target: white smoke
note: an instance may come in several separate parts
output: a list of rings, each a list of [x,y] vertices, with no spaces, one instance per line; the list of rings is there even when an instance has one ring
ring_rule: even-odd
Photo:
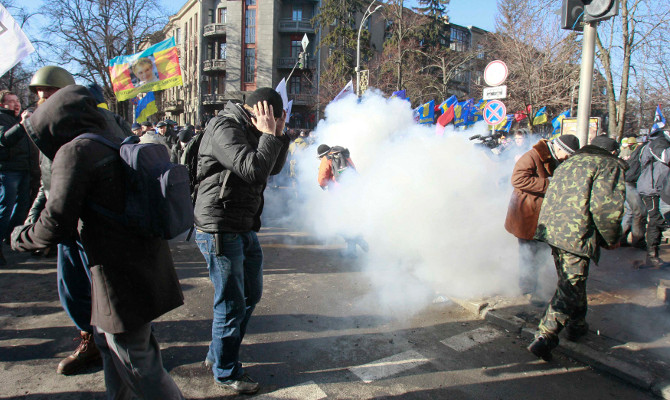
[[[465,298],[499,294],[518,294],[518,247],[516,238],[507,232],[503,227],[511,192],[510,177],[515,160],[494,156],[487,148],[479,147],[467,138],[475,134],[489,135],[487,124],[480,123],[465,131],[447,126],[444,136],[436,136],[434,127],[415,124],[409,102],[395,98],[386,100],[378,91],[368,91],[359,104],[355,96],[350,96],[328,106],[313,135],[316,139],[315,145],[296,155],[297,186],[301,193],[300,219],[307,221],[306,228],[324,238],[362,235],[369,245],[369,252],[358,260],[369,277],[374,301],[392,312],[413,312],[430,303],[436,295]],[[317,183],[318,161],[316,147],[324,143],[348,148],[358,171],[357,175],[345,177],[337,190],[322,191]]]

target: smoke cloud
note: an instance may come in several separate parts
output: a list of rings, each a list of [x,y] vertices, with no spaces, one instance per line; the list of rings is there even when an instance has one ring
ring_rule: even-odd
[[[514,157],[498,157],[467,139],[474,134],[489,134],[487,124],[479,123],[465,131],[448,126],[443,136],[436,136],[434,127],[415,124],[409,102],[395,98],[386,100],[378,91],[368,91],[359,103],[353,95],[327,106],[324,117],[312,134],[315,144],[295,155],[297,187],[301,201],[299,219],[305,224],[301,227],[322,238],[362,236],[369,245],[369,253],[359,252],[358,262],[369,278],[372,292],[363,301],[375,301],[381,308],[396,313],[412,313],[431,303],[438,296],[468,298],[492,295],[518,295],[518,240],[503,228],[511,191],[510,176],[515,162]],[[318,161],[316,147],[323,143],[349,148],[358,173],[344,176],[337,190],[323,191],[317,184]]]

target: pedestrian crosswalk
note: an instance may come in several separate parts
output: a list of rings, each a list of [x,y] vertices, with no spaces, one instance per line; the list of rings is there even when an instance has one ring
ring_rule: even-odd
[[[472,348],[478,345],[490,342],[500,337],[502,334],[499,330],[489,326],[484,326],[479,328],[453,336],[443,340],[440,342],[458,352],[463,352]]]
[[[324,399],[328,397],[324,391],[313,381],[309,381],[302,384],[286,388],[285,388],[255,397],[255,399],[264,400],[317,400]]]
[[[363,382],[368,383],[394,375],[414,368],[420,365],[428,363],[429,359],[425,357],[416,351],[411,350],[362,365],[348,368],[350,371],[360,378]]]

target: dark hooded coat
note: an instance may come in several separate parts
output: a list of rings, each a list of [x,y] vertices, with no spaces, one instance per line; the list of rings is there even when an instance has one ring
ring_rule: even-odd
[[[17,250],[29,251],[49,247],[78,232],[87,255],[92,277],[92,324],[109,333],[119,333],[131,331],[184,303],[167,241],[159,238],[140,237],[117,221],[95,212],[88,206],[93,203],[117,213],[123,213],[125,201],[125,180],[122,163],[117,151],[91,139],[72,140],[83,133],[96,133],[118,143],[120,139],[109,133],[105,120],[87,89],[82,86],[72,85],[61,89],[38,108],[25,124],[27,132],[47,158],[53,159],[50,194],[46,206],[35,224],[24,226],[19,235],[12,234],[12,247]]]

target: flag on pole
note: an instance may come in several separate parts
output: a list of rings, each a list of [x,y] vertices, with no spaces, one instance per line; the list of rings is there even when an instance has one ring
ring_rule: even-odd
[[[654,122],[650,132],[652,133],[656,131],[664,128],[666,123],[666,120],[659,105],[657,105],[657,108],[655,113]]]
[[[286,111],[286,118],[285,123],[288,123],[292,106],[293,100],[289,101],[288,98],[286,86],[286,81],[283,77],[281,81],[277,86],[275,90],[279,93],[282,99],[283,107],[284,111]]]
[[[139,101],[135,111],[135,119],[137,123],[140,123],[146,121],[150,115],[154,114],[158,111],[155,100],[154,92],[149,92]]]
[[[345,97],[350,94],[354,94],[353,83],[351,79],[332,101],[333,102],[337,101]]]
[[[509,132],[511,126],[514,121],[515,114],[508,114],[501,122],[494,127],[495,130],[500,130],[504,131]]]
[[[538,111],[535,116],[533,120],[533,125],[538,125],[546,123],[548,119],[546,112],[546,106],[542,106]]]
[[[162,90],[183,84],[179,62],[178,50],[176,46],[174,37],[173,37],[152,46],[141,52],[127,56],[118,56],[109,61],[109,67],[113,89],[119,102],[136,96],[140,93],[145,93],[157,90]]]
[[[27,56],[35,51],[33,46],[21,28],[4,6],[0,3],[0,47],[2,50],[2,57],[0,57],[0,76],[2,76]]]
[[[569,118],[571,115],[570,110],[566,110],[557,116],[552,120],[552,125],[554,129],[553,134],[556,134],[559,129],[560,131],[561,124],[563,119],[565,118]]]
[[[434,100],[432,100],[414,109],[414,118],[417,123],[422,124],[430,124],[434,123],[434,112],[435,104]]]
[[[406,94],[406,90],[402,90],[398,91],[394,91],[390,97],[391,98],[392,98],[396,97],[404,100],[407,98]]]
[[[289,121],[291,115],[291,111],[293,103],[293,100],[290,100],[287,107],[286,114],[285,124],[287,124]]]

